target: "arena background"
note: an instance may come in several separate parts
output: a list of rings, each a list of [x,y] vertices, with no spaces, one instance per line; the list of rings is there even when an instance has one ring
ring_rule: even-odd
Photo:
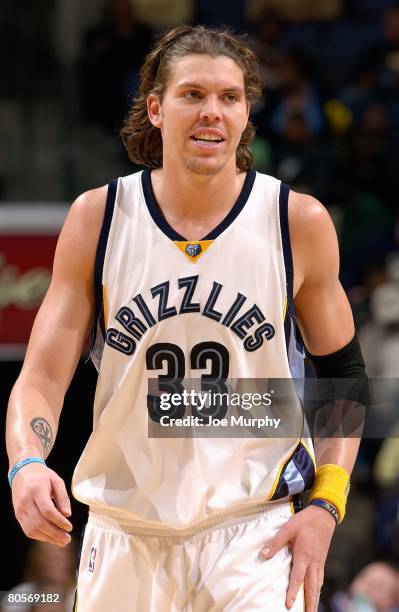
[[[341,279],[352,305],[370,376],[397,378],[399,369],[399,225],[398,221],[399,83],[399,4],[388,0],[231,0],[227,4],[210,0],[85,0],[38,0],[34,3],[3,0],[0,6],[0,326],[0,401],[3,426],[9,392],[18,374],[30,326],[48,282],[56,236],[68,206],[79,193],[133,171],[117,133],[137,85],[137,70],[155,35],[170,25],[187,21],[212,25],[226,24],[237,32],[246,33],[258,54],[264,82],[264,100],[252,112],[258,135],[253,146],[258,170],[277,176],[298,190],[312,194],[327,206],[336,226],[341,248]],[[344,591],[358,571],[372,560],[387,559],[397,566],[399,558],[398,529],[399,449],[389,438],[364,440],[354,474],[347,518],[336,532],[326,568],[322,610],[333,610],[333,593]],[[82,360],[67,396],[55,448],[47,462],[69,483],[74,465],[90,432],[92,399],[95,381],[94,367]],[[7,590],[22,580],[28,543],[14,519],[7,480],[8,465],[4,445],[1,452],[1,505],[3,561],[0,590]],[[74,533],[78,539],[86,516],[83,506],[73,503]]]

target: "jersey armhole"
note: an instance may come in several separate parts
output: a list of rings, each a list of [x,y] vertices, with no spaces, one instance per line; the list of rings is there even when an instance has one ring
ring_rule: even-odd
[[[287,308],[292,310],[293,302],[293,262],[291,244],[289,231],[288,212],[288,204],[290,188],[286,184],[281,182],[279,194],[279,208],[280,226],[284,261],[286,277]]]
[[[293,293],[293,288],[294,272],[292,251],[289,228],[288,211],[289,194],[290,190],[289,186],[281,181],[279,193],[279,210],[280,228],[284,261],[286,286],[286,296],[287,302],[285,312],[284,325],[287,353],[291,370],[293,377],[302,377],[304,351],[302,339],[297,325]]]
[[[106,328],[104,305],[103,280],[103,270],[108,238],[112,221],[115,204],[118,183],[118,179],[114,179],[109,183],[108,188],[104,216],[96,251],[94,271],[95,316],[92,329],[92,350],[94,346],[98,329],[100,330],[104,341],[105,340]]]

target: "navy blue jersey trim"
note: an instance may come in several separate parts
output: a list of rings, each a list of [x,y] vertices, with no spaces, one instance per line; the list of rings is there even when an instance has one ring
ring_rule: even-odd
[[[168,236],[171,240],[178,241],[186,241],[186,239],[173,229],[162,215],[160,208],[156,200],[152,185],[151,176],[151,170],[145,169],[142,173],[142,184],[144,196],[149,212],[153,220],[162,232]]]
[[[303,502],[301,497],[300,494],[294,494],[291,499],[293,508],[294,509],[294,513],[296,513],[302,510],[303,508]]]
[[[280,224],[282,240],[284,261],[286,274],[286,285],[288,302],[288,306],[292,314],[293,298],[293,262],[290,238],[288,216],[288,203],[290,188],[285,183],[281,183],[279,197]]]
[[[105,255],[110,228],[112,220],[118,183],[118,179],[114,179],[109,183],[106,202],[103,222],[99,237],[95,259],[94,278],[95,302],[96,307],[92,338],[94,343],[96,333],[97,323],[99,321],[101,332],[105,340],[105,332],[106,334],[103,307],[103,295],[102,280]]]
[[[232,208],[226,216],[217,227],[207,234],[202,240],[214,240],[224,231],[229,227],[243,209],[251,193],[256,177],[256,171],[250,169],[247,173],[241,192],[237,200]]]
[[[142,174],[142,186],[145,199],[150,215],[156,224],[166,236],[175,241],[189,241],[173,229],[162,215],[160,208],[156,200],[151,181],[151,170],[145,169]],[[222,221],[214,229],[200,240],[213,240],[219,236],[222,232],[228,228],[245,206],[251,192],[257,173],[253,170],[248,170],[241,192],[233,207]]]
[[[300,443],[297,448],[292,458],[293,461],[304,482],[304,491],[310,490],[313,485],[315,476],[315,471],[314,464],[310,456],[308,451],[304,445]]]
[[[289,193],[290,189],[286,184],[281,182],[280,186],[279,201],[279,206],[280,228],[282,240],[284,262],[286,277],[287,306],[284,323],[287,354],[288,354],[291,336],[291,320],[294,314],[293,305],[293,261],[289,231],[288,212],[288,207]]]
[[[286,497],[289,493],[289,484],[286,479],[286,474],[287,466],[293,461],[295,466],[303,481],[303,491],[309,490],[313,485],[315,473],[314,465],[311,457],[305,446],[300,442],[299,442],[293,453],[286,461],[281,471],[279,479],[273,495],[270,499],[272,501]]]
[[[289,229],[288,212],[288,205],[290,188],[285,183],[281,183],[279,197],[279,209],[280,223],[286,279],[287,309],[284,324],[287,352],[290,342],[291,332],[294,332],[296,347],[301,352],[303,351],[302,340],[297,328],[293,292],[294,271],[293,266],[293,261]]]

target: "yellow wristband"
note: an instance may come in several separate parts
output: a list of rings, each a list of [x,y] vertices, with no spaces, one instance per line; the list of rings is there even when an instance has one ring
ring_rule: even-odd
[[[309,501],[310,502],[314,499],[323,499],[329,502],[335,506],[339,515],[339,523],[341,523],[345,515],[345,510],[346,502],[349,491],[349,476],[343,468],[337,465],[331,464],[326,464],[319,467],[316,471],[314,483]]]

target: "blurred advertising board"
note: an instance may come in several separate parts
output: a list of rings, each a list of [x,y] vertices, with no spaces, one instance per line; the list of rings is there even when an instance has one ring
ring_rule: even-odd
[[[35,316],[50,283],[53,259],[58,236],[67,212],[67,207],[63,205],[46,205],[0,204],[0,360],[11,360],[23,358]]]

